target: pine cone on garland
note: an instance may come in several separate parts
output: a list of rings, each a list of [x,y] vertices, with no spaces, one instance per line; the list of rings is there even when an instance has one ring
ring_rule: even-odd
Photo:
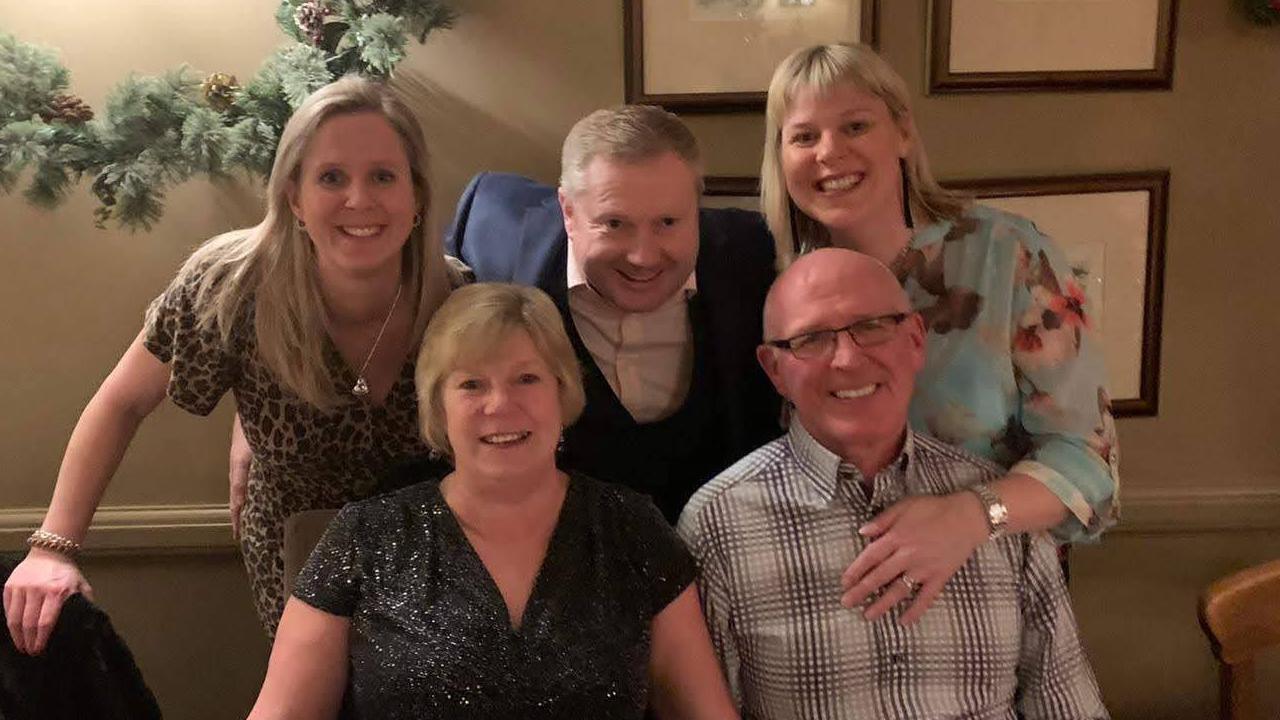
[[[294,21],[298,28],[309,38],[313,45],[320,46],[324,36],[324,25],[326,13],[321,0],[307,0],[296,9],[294,16]]]
[[[71,124],[79,124],[87,122],[93,118],[94,114],[90,106],[74,95],[66,94],[57,94],[52,97],[49,107],[39,113],[40,117],[46,122],[58,120]]]
[[[232,106],[236,94],[241,90],[234,75],[219,72],[212,74],[201,83],[202,94],[209,106],[220,112],[224,112]]]

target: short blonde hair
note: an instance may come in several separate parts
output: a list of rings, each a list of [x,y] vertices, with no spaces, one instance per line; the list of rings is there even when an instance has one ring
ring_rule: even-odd
[[[489,356],[514,332],[523,331],[528,334],[540,356],[546,361],[558,383],[562,420],[567,427],[581,415],[585,402],[580,366],[556,306],[544,292],[535,288],[503,283],[479,283],[456,289],[436,312],[426,331],[417,360],[415,379],[418,394],[421,435],[432,449],[447,456],[452,456],[442,398],[443,382],[446,376],[462,365]]]
[[[570,130],[562,146],[560,187],[571,195],[582,190],[582,175],[595,157],[602,156],[628,162],[649,160],[668,152],[674,153],[690,166],[697,178],[697,192],[701,193],[703,175],[700,152],[696,139],[686,125],[675,115],[656,106],[646,105],[622,105],[595,111],[578,121]]]
[[[761,208],[774,239],[779,269],[784,268],[800,253],[829,244],[829,235],[823,226],[797,208],[788,193],[781,158],[782,128],[795,95],[802,89],[822,91],[843,83],[850,83],[884,101],[893,119],[908,135],[911,141],[905,163],[911,188],[910,205],[930,222],[958,218],[969,204],[969,197],[941,188],[931,173],[923,143],[916,130],[912,117],[909,92],[903,79],[886,61],[867,46],[859,44],[829,44],[808,47],[795,51],[778,65],[770,81],[766,109],[766,129],[761,170]]]

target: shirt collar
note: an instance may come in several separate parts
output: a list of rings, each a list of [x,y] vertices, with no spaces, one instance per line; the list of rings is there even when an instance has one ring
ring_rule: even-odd
[[[846,462],[813,438],[793,412],[791,417],[788,435],[792,453],[803,470],[803,474],[811,483],[825,503],[830,503],[836,495],[840,482],[862,483],[863,476],[859,469],[851,463]],[[898,456],[881,471],[877,478],[888,476],[893,477],[909,478],[915,463],[913,459],[915,451],[914,432],[908,428],[902,448]],[[878,482],[875,490],[880,491]]]
[[[569,236],[567,249],[566,280],[567,289],[571,292],[575,292],[577,288],[585,288],[598,295],[589,284],[582,268],[576,259],[573,240]],[[686,300],[697,292],[696,271],[690,272],[682,288]]]

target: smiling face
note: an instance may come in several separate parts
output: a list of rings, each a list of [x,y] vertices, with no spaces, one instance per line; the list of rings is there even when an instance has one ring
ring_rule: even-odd
[[[911,149],[907,126],[894,120],[885,101],[847,81],[823,90],[801,88],[795,92],[781,129],[780,157],[788,194],[799,209],[828,229],[836,245],[856,247],[859,240],[903,226],[900,161]]]
[[[441,393],[448,439],[458,471],[489,477],[502,477],[531,471],[554,470],[554,455],[563,425],[559,386],[550,366],[537,350],[528,333],[521,329],[512,331],[485,360],[461,365],[445,376]]]
[[[604,156],[594,157],[582,174],[581,190],[570,193],[561,188],[560,201],[575,258],[591,287],[624,312],[649,312],[661,306],[684,285],[695,265],[698,248],[698,188],[696,172],[674,152],[667,152],[650,159],[628,162]]]
[[[759,361],[780,394],[794,404],[797,416],[812,436],[825,447],[860,466],[882,466],[896,451],[907,423],[907,413],[916,374],[923,365],[924,328],[918,313],[909,315],[886,343],[865,348],[857,346],[847,332],[838,334],[835,348],[828,357],[801,360],[784,349],[761,345],[758,351]],[[889,271],[870,257],[846,250],[828,248],[803,256],[779,278],[766,303],[765,335],[768,340],[788,339],[807,332],[845,327],[861,319],[910,310],[900,287]]]
[[[320,275],[362,276],[400,270],[400,253],[411,231],[418,207],[409,161],[399,135],[383,116],[372,111],[332,116],[321,123],[308,144],[295,181],[289,188],[290,205],[296,217],[305,224],[306,233],[315,249]]]

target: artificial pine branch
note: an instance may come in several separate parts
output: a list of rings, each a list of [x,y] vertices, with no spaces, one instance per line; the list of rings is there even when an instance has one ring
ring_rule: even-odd
[[[27,120],[45,110],[52,102],[53,97],[68,87],[69,73],[58,61],[55,53],[45,48],[19,42],[14,36],[0,32],[0,124]]]
[[[362,18],[352,25],[347,37],[352,37],[359,50],[359,57],[366,73],[384,77],[390,74],[394,68],[405,56],[406,39],[403,20],[385,13],[379,13]]]
[[[329,68],[326,55],[317,48],[304,45],[293,45],[278,50],[265,64],[259,75],[268,75],[279,84],[279,92],[286,100],[291,112],[311,93],[336,79]]]
[[[92,177],[91,189],[101,204],[94,211],[95,224],[103,228],[109,220],[130,230],[149,229],[162,215],[166,189],[197,174],[219,177],[238,170],[261,176],[269,174],[281,131],[294,109],[313,91],[350,71],[387,78],[405,56],[409,36],[422,43],[431,30],[451,27],[457,14],[445,0],[281,0],[274,18],[292,42],[273,53],[250,81],[240,88],[232,76],[214,73],[202,82],[185,66],[158,77],[129,77],[109,94],[105,110],[97,116],[81,99],[67,93],[69,73],[53,53],[0,32],[0,192],[13,193],[24,171],[31,171],[24,197],[40,207],[54,208],[83,176]]]
[[[192,170],[204,173],[216,177],[225,174],[224,164],[228,148],[232,140],[230,128],[224,125],[222,114],[210,108],[200,107],[193,110],[184,120],[181,129],[181,151],[187,158]]]

